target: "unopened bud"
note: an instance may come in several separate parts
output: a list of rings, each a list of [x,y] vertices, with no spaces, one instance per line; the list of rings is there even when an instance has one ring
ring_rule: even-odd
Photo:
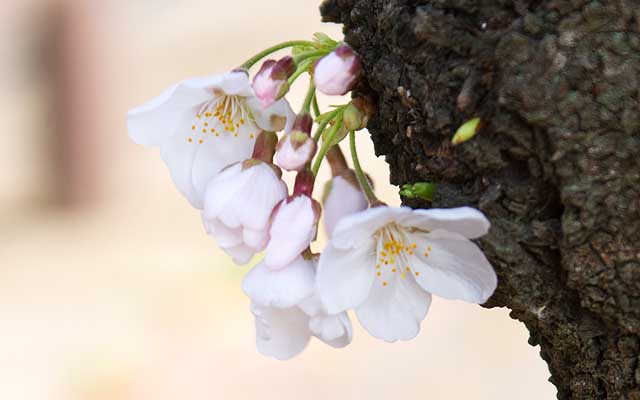
[[[295,71],[295,64],[292,57],[287,56],[277,61],[273,60],[268,60],[263,63],[259,72],[255,75],[252,86],[256,95],[264,107],[268,107],[288,93],[289,89],[288,79]]]
[[[317,148],[316,142],[310,137],[313,121],[309,114],[304,113],[298,116],[294,122],[293,129],[290,133],[284,135],[278,144],[276,158],[277,163],[283,168],[290,171],[299,171],[305,168],[306,164],[312,159],[316,152]]]
[[[310,114],[306,113],[301,114],[297,115],[292,128],[293,131],[300,131],[310,135],[312,128],[313,124],[313,120]]]
[[[314,82],[318,90],[323,93],[330,95],[344,95],[354,87],[361,72],[362,66],[359,56],[352,50],[350,46],[343,44],[317,62],[314,69]]]
[[[345,128],[349,131],[356,131],[362,129],[363,117],[359,110],[351,102],[344,111],[343,116],[343,123]]]
[[[362,118],[361,129],[363,129],[367,126],[368,122],[376,112],[376,107],[373,101],[368,97],[357,97],[350,102],[359,111]]]

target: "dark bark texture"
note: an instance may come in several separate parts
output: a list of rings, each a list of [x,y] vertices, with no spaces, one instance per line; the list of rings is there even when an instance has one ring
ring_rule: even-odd
[[[541,346],[541,356],[548,364],[560,399],[640,399],[640,0],[431,0],[326,0],[320,7],[324,20],[344,24],[345,38],[363,58],[366,80],[358,90],[377,99],[378,113],[368,126],[378,154],[387,156],[393,184],[433,181],[440,186],[432,204],[405,199],[405,204],[415,207],[477,206],[493,221],[490,234],[478,241],[499,274],[499,287],[486,307],[510,307],[512,317],[522,321],[530,331],[530,344]],[[462,123],[477,115],[485,122],[475,138],[454,148],[450,144],[451,136]]]

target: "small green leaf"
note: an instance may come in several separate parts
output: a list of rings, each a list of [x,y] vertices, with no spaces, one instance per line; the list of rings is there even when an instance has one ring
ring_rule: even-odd
[[[401,190],[400,193],[400,195],[408,198],[411,199],[415,198],[415,195],[409,190]]]
[[[313,39],[315,43],[316,48],[321,49],[328,49],[332,50],[340,43],[334,40],[327,35],[321,32],[317,32],[313,34]]]
[[[407,184],[403,185],[399,194],[410,199],[419,198],[426,201],[432,201],[434,195],[438,187],[434,184],[429,182],[419,182],[412,184]]]
[[[480,127],[481,123],[481,119],[477,117],[464,123],[463,125],[459,127],[452,139],[452,144],[457,145],[465,142],[469,140],[474,137],[477,133]]]
[[[329,120],[335,117],[339,111],[340,110],[335,109],[321,114],[315,118],[316,123],[321,123],[325,121],[325,120]]]

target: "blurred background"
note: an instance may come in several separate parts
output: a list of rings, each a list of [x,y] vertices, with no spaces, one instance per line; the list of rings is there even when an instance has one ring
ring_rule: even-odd
[[[0,398],[10,400],[56,400],[283,399],[536,399],[556,397],[545,363],[538,357],[539,348],[528,346],[525,326],[508,318],[508,310],[492,309],[435,299],[417,340],[392,345],[370,338],[357,324],[353,345],[337,351],[315,340],[300,357],[284,363],[265,358],[255,351],[253,318],[239,284],[247,268],[234,267],[203,231],[199,217],[175,189],[157,150],[136,146],[127,138],[126,111],[156,95],[167,86],[183,78],[228,70],[263,48],[280,41],[306,38],[319,29],[340,39],[340,26],[320,24],[317,0],[264,1],[126,0],[4,0],[0,1],[0,339]],[[363,163],[374,178],[385,202],[398,205],[397,188],[388,185],[387,164],[375,157],[367,134],[360,134]],[[289,98],[299,103],[305,89],[299,84]]]

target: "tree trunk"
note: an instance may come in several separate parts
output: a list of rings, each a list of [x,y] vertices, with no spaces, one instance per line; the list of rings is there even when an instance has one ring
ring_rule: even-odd
[[[541,356],[548,364],[560,399],[640,399],[640,0],[421,0],[327,0],[320,6],[324,20],[344,24],[345,38],[363,58],[366,81],[359,90],[377,99],[379,111],[368,126],[378,154],[387,156],[393,185],[431,180],[439,185],[432,203],[403,199],[412,207],[450,207],[470,204],[484,211],[492,221],[491,233],[478,242],[498,272],[500,286],[485,307],[510,307],[512,317],[524,322],[530,332],[530,344],[541,346]],[[475,116],[482,117],[483,127],[473,139],[453,148],[449,143],[459,125]]]

